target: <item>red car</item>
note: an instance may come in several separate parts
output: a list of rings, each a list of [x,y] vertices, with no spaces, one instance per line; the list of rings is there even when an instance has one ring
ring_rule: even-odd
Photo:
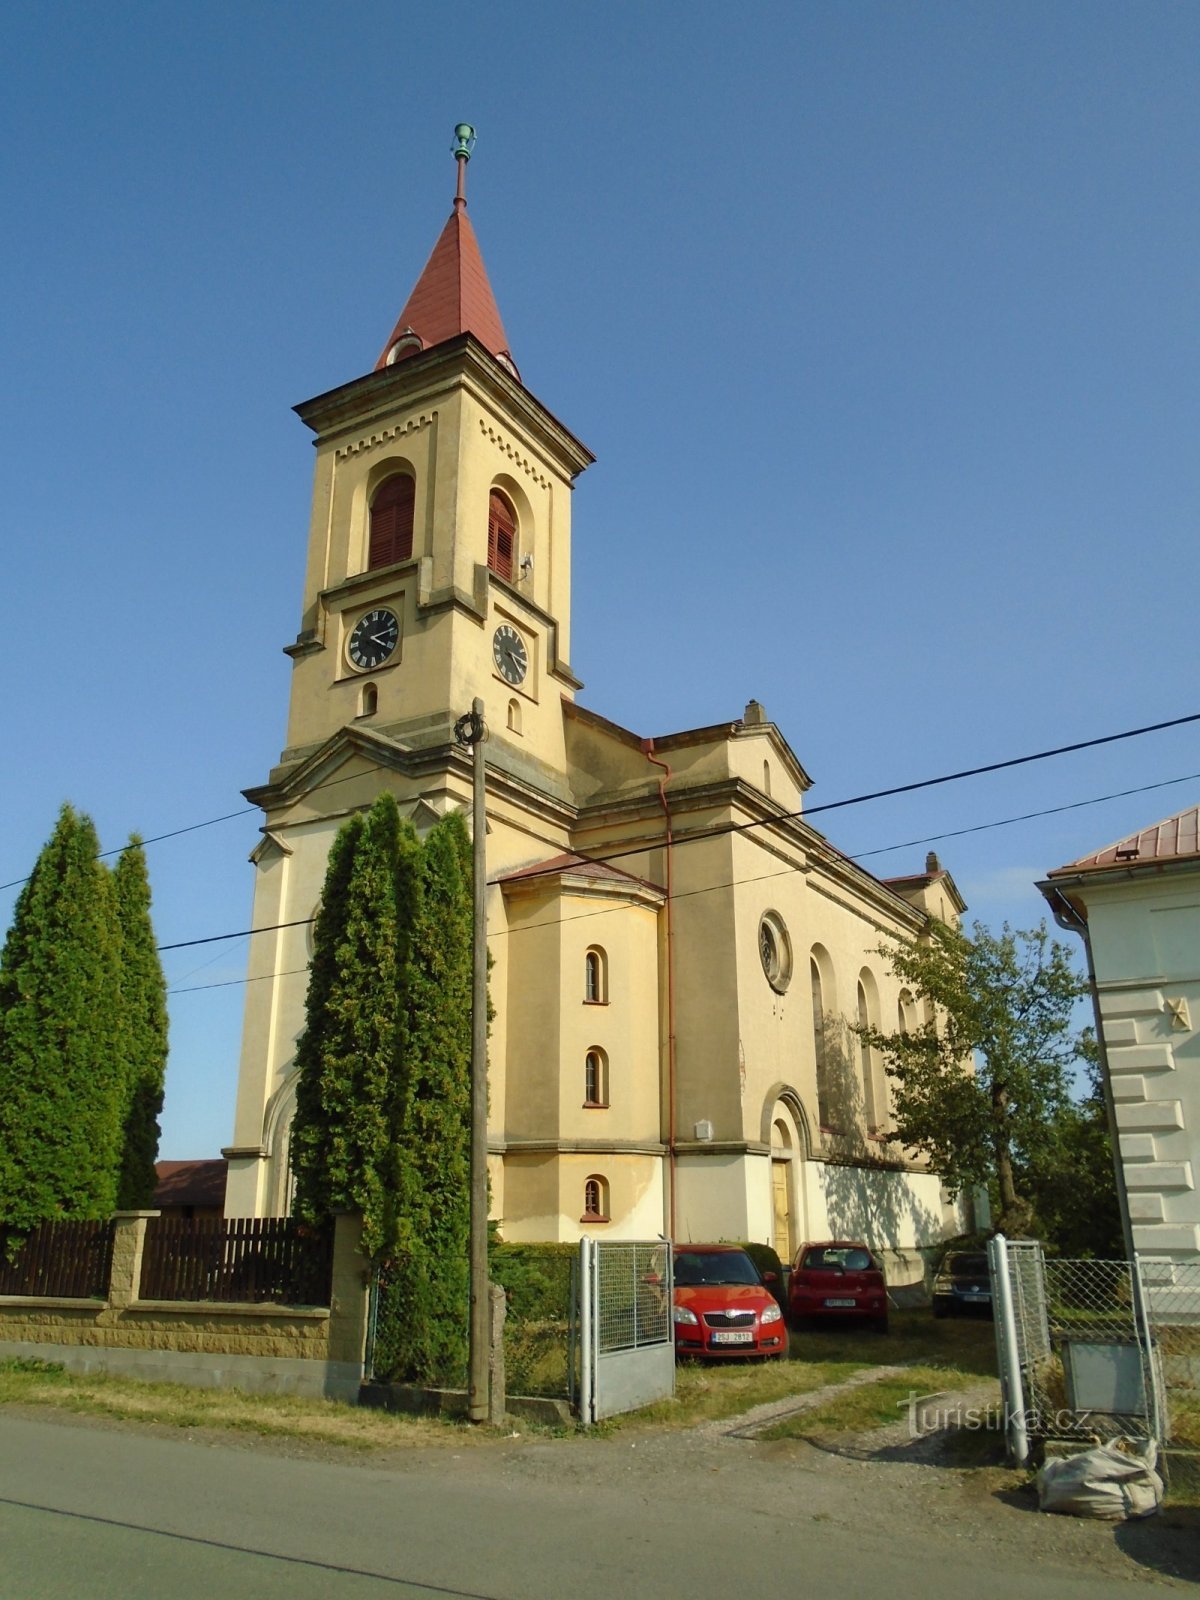
[[[746,1252],[735,1245],[709,1244],[676,1246],[673,1257],[674,1295],[673,1316],[676,1356],[689,1355],[709,1357],[784,1356],[788,1349],[788,1336],[781,1309]]]
[[[868,1322],[882,1333],[888,1329],[888,1300],[882,1266],[867,1245],[853,1241],[829,1241],[803,1244],[796,1255],[789,1281],[789,1319],[793,1327],[799,1328],[813,1321],[852,1319]]]

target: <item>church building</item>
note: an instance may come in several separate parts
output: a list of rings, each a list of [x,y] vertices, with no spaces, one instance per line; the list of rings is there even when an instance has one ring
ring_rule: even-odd
[[[922,1017],[876,951],[887,939],[920,939],[933,917],[956,921],[964,903],[935,856],[914,876],[881,882],[838,851],[801,814],[810,776],[760,703],[706,726],[646,738],[583,706],[571,661],[571,516],[574,483],[594,457],[523,383],[465,206],[465,176],[473,132],[459,126],[454,208],[372,371],[295,408],[316,439],[315,478],[299,633],[285,648],[294,663],[286,745],[266,781],[245,793],[265,814],[255,867],[253,938],[226,1211],[229,1216],[282,1214],[289,1206],[288,1144],[312,930],[332,838],[345,819],[388,788],[420,832],[452,808],[471,812],[471,757],[452,731],[479,696],[486,712],[487,905],[491,1000],[489,1150],[492,1213],[508,1240],[574,1240],[581,1236],[770,1241],[786,1259],[804,1239],[863,1238],[919,1277],[919,1251],[960,1226],[936,1178],[891,1145],[888,1086],[882,1063],[850,1029],[857,1021],[915,1028]]]

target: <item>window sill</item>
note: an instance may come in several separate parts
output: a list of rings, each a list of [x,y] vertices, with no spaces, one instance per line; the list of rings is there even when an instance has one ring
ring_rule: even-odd
[[[582,1109],[610,1109],[609,1102],[589,1101],[582,1102]]]
[[[605,999],[589,999],[585,997],[583,1004],[587,1006],[595,1006],[602,1007],[607,1006],[609,1002]]]
[[[611,1219],[607,1216],[584,1214],[580,1219],[581,1224],[607,1224]]]

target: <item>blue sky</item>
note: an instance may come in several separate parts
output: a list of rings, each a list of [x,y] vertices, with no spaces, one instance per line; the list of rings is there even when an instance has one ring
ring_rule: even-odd
[[[6,13],[0,288],[7,592],[0,883],[27,873],[65,798],[94,815],[106,849],[238,811],[281,749],[303,569],[313,451],[291,405],[369,370],[451,207],[453,124],[478,126],[469,206],[516,358],[529,388],[597,453],[575,496],[574,661],[589,706],[647,736],[736,717],[757,696],[814,777],[813,804],[1199,711],[1194,644],[1200,404],[1197,261],[1200,227],[1200,8],[1173,4],[722,4],[414,6],[374,4],[39,5]],[[829,816],[821,826],[881,876],[920,870],[927,845],[905,842],[1200,773],[1196,728],[1188,727]],[[212,1155],[231,1138],[245,940],[169,952],[173,1035],[162,1155]],[[936,844],[979,918],[1030,926],[1044,914],[1032,881],[1046,870],[1198,800],[1193,781]],[[247,927],[257,818],[251,813],[150,847],[157,931],[164,944]]]

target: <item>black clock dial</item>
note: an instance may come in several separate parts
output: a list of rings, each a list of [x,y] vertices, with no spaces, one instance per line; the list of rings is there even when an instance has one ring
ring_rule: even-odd
[[[496,630],[493,641],[493,659],[498,670],[504,679],[512,685],[519,685],[525,677],[528,667],[528,657],[526,647],[522,638],[515,628],[506,624]]]
[[[387,609],[376,609],[366,614],[357,622],[350,636],[348,647],[349,658],[355,667],[366,670],[380,666],[392,655],[399,641],[399,621],[395,613]]]

